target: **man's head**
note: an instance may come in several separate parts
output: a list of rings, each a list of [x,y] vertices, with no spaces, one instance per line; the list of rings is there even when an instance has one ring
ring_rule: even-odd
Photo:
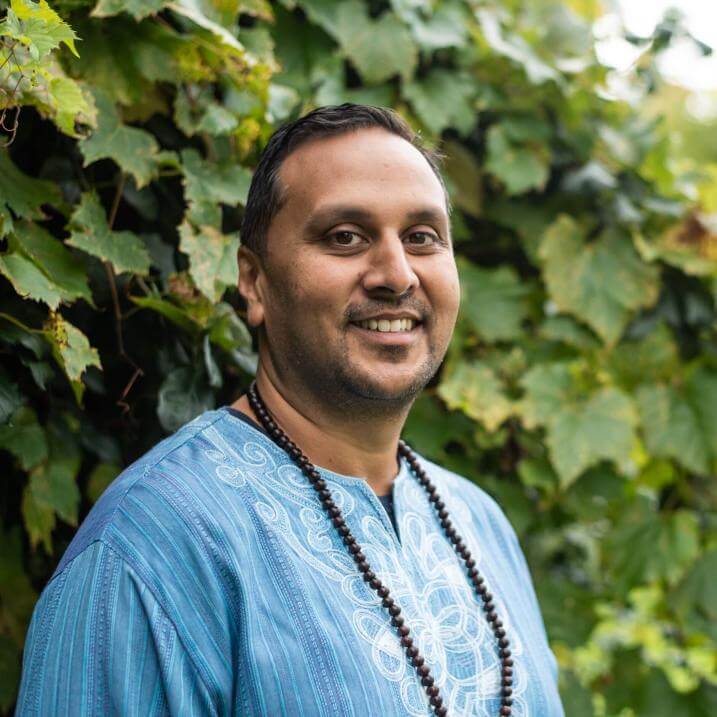
[[[254,176],[245,213],[240,254],[240,290],[247,302],[247,321],[259,331],[259,353],[263,368],[288,388],[309,393],[331,406],[338,401],[348,408],[393,411],[410,404],[433,376],[445,354],[456,319],[459,300],[458,280],[451,242],[447,198],[434,156],[420,147],[416,137],[403,120],[390,110],[349,104],[317,110],[278,131],[266,146]],[[361,321],[396,321],[403,318],[416,323],[408,332],[404,321],[385,333]]]

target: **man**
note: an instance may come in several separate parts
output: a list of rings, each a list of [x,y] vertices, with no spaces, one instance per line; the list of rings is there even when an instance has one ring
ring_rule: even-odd
[[[523,554],[501,510],[477,486],[407,450],[398,440],[411,404],[439,368],[453,331],[459,304],[459,286],[451,242],[447,198],[435,161],[397,114],[356,104],[319,109],[276,133],[264,151],[252,183],[242,230],[239,289],[246,301],[247,322],[258,332],[259,362],[255,386],[231,406],[203,413],[125,470],[103,495],[77,533],[37,605],[28,635],[17,714],[345,716],[463,715],[562,716],[555,669]]]

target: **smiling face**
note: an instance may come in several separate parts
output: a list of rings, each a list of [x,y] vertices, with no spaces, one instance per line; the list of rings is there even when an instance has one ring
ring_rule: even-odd
[[[378,411],[409,406],[439,368],[451,338],[459,307],[459,288],[443,188],[425,158],[407,140],[377,127],[312,140],[298,147],[283,161],[278,176],[286,199],[269,227],[264,260],[260,263],[245,249],[240,250],[240,290],[248,302],[247,317],[251,326],[260,327],[260,362],[286,386],[306,390],[329,405],[359,408],[368,405]]]

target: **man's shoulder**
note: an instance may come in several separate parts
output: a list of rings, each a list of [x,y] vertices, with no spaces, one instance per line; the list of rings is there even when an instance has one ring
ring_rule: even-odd
[[[227,418],[227,413],[221,409],[205,411],[156,444],[122,471],[105,490],[83,521],[52,576],[59,574],[69,562],[96,541],[102,541],[117,550],[127,537],[131,536],[137,541],[152,541],[157,531],[167,532],[176,540],[182,540],[182,534],[188,527],[187,514],[191,513],[196,522],[209,510],[204,500],[211,489],[205,480],[206,466],[211,464],[212,451],[221,432],[221,422]],[[131,551],[119,550],[132,561]]]

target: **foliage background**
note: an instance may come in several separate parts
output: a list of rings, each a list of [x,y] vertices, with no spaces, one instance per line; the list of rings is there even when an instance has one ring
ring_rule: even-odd
[[[603,10],[598,0],[370,0],[61,0],[55,3],[0,0],[0,116],[5,146],[0,151],[0,458],[2,468],[0,571],[0,707],[9,711],[14,703],[24,637],[34,603],[83,516],[113,477],[157,441],[204,409],[229,403],[248,385],[256,362],[235,287],[239,220],[257,153],[275,127],[317,105],[348,100],[393,106],[447,154],[446,173],[454,204],[454,231],[464,293],[460,320],[443,370],[414,407],[405,435],[421,452],[488,488],[506,509],[527,554],[561,672],[561,688],[568,716],[717,715],[717,339],[715,316],[717,293],[717,155],[690,126],[680,152],[671,140],[684,96],[662,84],[654,59],[685,32],[676,13],[668,15],[650,38],[629,38],[644,50],[630,75],[632,103],[612,97],[594,50],[591,25]]]

